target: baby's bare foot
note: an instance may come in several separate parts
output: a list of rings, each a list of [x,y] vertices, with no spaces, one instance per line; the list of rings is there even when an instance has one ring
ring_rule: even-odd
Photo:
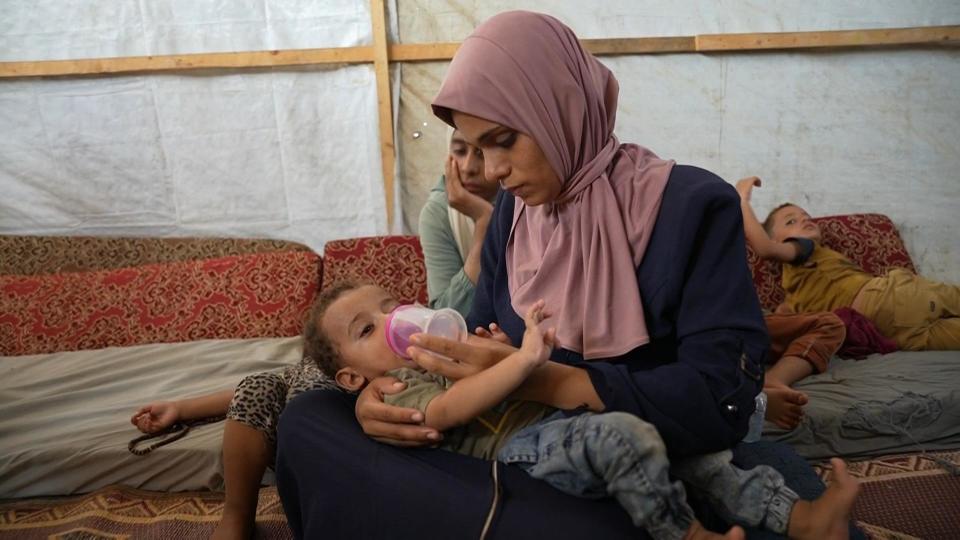
[[[845,540],[849,538],[848,526],[850,513],[860,489],[859,482],[849,474],[845,462],[834,457],[831,461],[833,468],[832,480],[824,495],[813,501],[798,501],[791,513],[788,529],[788,537],[801,540]]]
[[[765,419],[783,429],[792,430],[798,426],[803,416],[803,406],[808,403],[807,395],[802,392],[783,386],[766,386],[763,391],[767,396],[767,407],[765,415]]]
[[[691,525],[686,534],[683,540],[719,540],[723,539],[730,540],[745,540],[745,534],[742,528],[735,526],[730,529],[726,534],[722,535],[708,530],[698,521],[694,521]]]

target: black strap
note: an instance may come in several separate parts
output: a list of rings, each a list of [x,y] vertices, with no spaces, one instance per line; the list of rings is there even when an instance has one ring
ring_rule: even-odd
[[[218,422],[225,419],[225,416],[221,416],[183,422],[177,422],[165,429],[151,434],[144,434],[130,441],[128,445],[128,449],[132,454],[140,456],[146,455],[160,447],[174,442],[186,436],[192,427],[198,426],[210,423]],[[166,437],[143,448],[137,448],[138,443],[160,437]]]

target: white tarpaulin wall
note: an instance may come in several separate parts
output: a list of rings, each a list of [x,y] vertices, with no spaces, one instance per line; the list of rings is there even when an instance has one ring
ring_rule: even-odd
[[[387,233],[378,129],[376,84],[372,65],[173,73],[157,75],[0,80],[0,233],[28,234],[167,235],[174,236],[207,235],[270,237],[305,242],[319,251],[327,239]],[[43,60],[370,45],[372,41],[368,0],[232,0],[210,1],[156,0],[0,0],[0,61]]]
[[[0,81],[0,233],[227,235],[274,237],[306,242],[318,250],[328,238],[387,233],[377,122],[375,79],[371,65],[346,67],[250,70]],[[766,180],[754,199],[760,214],[782,200],[796,201],[817,215],[881,211],[896,221],[921,272],[936,278],[960,283],[960,238],[956,233],[960,203],[960,65],[957,47],[941,49],[892,48],[836,52],[823,51],[603,57],[622,83],[617,132],[621,140],[642,143],[665,157],[711,169],[730,181],[755,173]],[[369,1],[359,0],[0,0],[0,61],[31,60],[345,46],[371,43]],[[460,41],[484,18],[505,9],[522,8],[552,13],[585,38],[676,36],[713,33],[803,31],[960,24],[960,3],[955,0],[790,1],[674,0],[579,2],[567,0],[395,0],[387,9],[403,43]],[[415,233],[418,210],[442,169],[444,129],[427,107],[445,71],[446,62],[403,64],[397,142],[403,215],[396,221]]]
[[[780,201],[794,201],[815,215],[872,212],[888,214],[898,226],[920,273],[960,284],[960,54],[960,47],[915,50],[888,48],[840,52],[815,51],[717,54],[638,55],[600,58],[619,78],[621,90],[616,132],[622,141],[646,145],[662,156],[712,170],[731,183],[744,176],[759,175],[765,186],[754,193],[755,208],[763,215]],[[572,27],[581,38],[680,36],[719,33],[782,32],[960,24],[960,3],[955,0],[788,1],[702,0],[606,0],[599,2],[489,0],[485,2],[432,0],[398,1],[401,40],[405,42],[459,41],[466,37],[477,22],[506,9],[529,9],[550,13]],[[404,64],[397,141],[407,226],[416,227],[416,212],[442,172],[444,128],[431,116],[428,104],[438,88],[447,63]]]

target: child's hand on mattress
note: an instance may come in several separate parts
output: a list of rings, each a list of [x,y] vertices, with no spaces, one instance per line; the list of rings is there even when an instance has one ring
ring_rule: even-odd
[[[131,418],[131,423],[137,427],[141,432],[148,433],[154,433],[162,430],[172,425],[180,419],[179,403],[172,401],[158,401],[146,405],[140,408]]]

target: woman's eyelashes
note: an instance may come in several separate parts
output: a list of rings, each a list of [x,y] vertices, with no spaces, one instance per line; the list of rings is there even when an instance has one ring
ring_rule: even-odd
[[[517,133],[512,131],[504,132],[497,135],[494,139],[494,144],[502,148],[511,148],[516,141],[517,137]]]

